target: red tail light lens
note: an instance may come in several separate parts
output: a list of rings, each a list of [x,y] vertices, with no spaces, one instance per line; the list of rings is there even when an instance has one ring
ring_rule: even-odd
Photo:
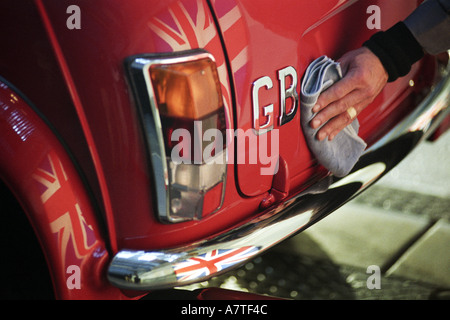
[[[131,78],[141,115],[148,144],[151,167],[154,174],[158,205],[158,216],[162,222],[178,222],[199,219],[218,210],[222,203],[225,189],[226,169],[226,143],[225,139],[226,123],[220,83],[214,59],[211,55],[203,51],[194,51],[163,57],[153,56],[143,56],[133,59],[129,65]]]

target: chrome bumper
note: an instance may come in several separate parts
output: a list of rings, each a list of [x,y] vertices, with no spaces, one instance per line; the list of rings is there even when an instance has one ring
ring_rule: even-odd
[[[329,214],[364,190],[396,165],[419,143],[435,130],[439,124],[450,112],[450,83],[449,68],[446,69],[444,77],[415,111],[386,135],[376,144],[366,151],[349,175],[339,180],[330,176],[308,190],[269,210],[261,216],[233,228],[229,231],[186,246],[167,250],[140,251],[134,250],[123,250],[117,253],[110,264],[107,277],[112,284],[120,288],[136,290],[149,290],[176,287],[205,280],[228,271],[252,258],[285,239],[305,229]],[[314,191],[329,186],[324,193]]]

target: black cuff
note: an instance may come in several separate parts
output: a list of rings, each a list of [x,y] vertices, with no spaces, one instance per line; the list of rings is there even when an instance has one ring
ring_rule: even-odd
[[[388,30],[375,33],[370,39],[362,44],[371,50],[380,60],[389,75],[388,82],[393,82],[398,78],[404,76],[409,73],[412,65],[423,57],[424,53],[423,49],[403,22],[399,22]]]

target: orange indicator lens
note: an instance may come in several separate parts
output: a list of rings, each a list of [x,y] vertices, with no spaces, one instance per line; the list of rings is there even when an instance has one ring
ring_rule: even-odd
[[[150,73],[160,115],[168,117],[176,117],[194,120],[200,119],[214,111],[223,108],[220,85],[214,62],[208,58],[194,61],[172,64],[156,64],[151,66]]]

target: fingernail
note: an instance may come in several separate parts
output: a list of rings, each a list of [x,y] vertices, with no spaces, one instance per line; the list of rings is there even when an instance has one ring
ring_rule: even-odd
[[[328,137],[329,141],[332,141],[334,139],[335,135],[331,135]]]
[[[325,139],[326,138],[326,134],[322,132],[320,132],[317,136],[318,140],[321,141]]]
[[[320,109],[320,105],[316,104],[313,108],[312,111],[315,113],[319,111]]]
[[[311,126],[314,128],[320,127],[319,126],[321,122],[319,121],[321,120],[315,119],[311,122]]]

